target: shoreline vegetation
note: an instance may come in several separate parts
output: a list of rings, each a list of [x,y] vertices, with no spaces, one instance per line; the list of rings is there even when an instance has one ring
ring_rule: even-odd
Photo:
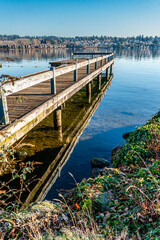
[[[112,161],[113,167],[97,167],[92,169],[92,178],[84,179],[81,183],[77,183],[77,187],[69,191],[65,196],[61,196],[62,200],[58,200],[53,202],[45,201],[31,204],[28,208],[22,211],[12,212],[0,209],[0,239],[54,239],[58,240],[63,239],[82,239],[86,240],[93,239],[107,239],[142,240],[159,240],[160,232],[160,110],[153,118],[144,125],[138,128],[132,133],[128,134],[125,145],[114,149],[112,153]],[[97,173],[93,177],[93,170]]]

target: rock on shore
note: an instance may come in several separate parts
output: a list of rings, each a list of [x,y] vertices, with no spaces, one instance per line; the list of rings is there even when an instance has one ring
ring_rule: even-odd
[[[92,168],[100,168],[109,167],[110,163],[108,160],[101,158],[95,158],[91,160],[91,164]]]

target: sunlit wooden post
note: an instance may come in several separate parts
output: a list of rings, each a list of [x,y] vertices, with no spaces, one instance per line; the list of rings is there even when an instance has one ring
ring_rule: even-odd
[[[98,83],[98,88],[100,91],[101,87],[101,75],[100,73],[97,77]]]
[[[10,124],[9,123],[9,116],[8,112],[7,99],[5,95],[5,91],[4,93],[3,88],[0,84],[0,123]]]
[[[51,65],[50,70],[53,71],[53,79],[52,77],[50,81],[51,85],[51,94],[56,94],[56,80],[55,71],[55,67],[52,67]]]
[[[54,128],[56,130],[57,130],[58,135],[58,139],[61,141],[63,141],[62,125],[62,113],[61,106],[57,108],[53,113]]]
[[[62,112],[61,107],[58,107],[53,113],[54,122],[54,126],[55,130],[57,130],[61,127],[62,123],[62,116],[61,118]]]
[[[86,86],[86,89],[88,100],[89,105],[91,102],[91,82],[89,82]]]

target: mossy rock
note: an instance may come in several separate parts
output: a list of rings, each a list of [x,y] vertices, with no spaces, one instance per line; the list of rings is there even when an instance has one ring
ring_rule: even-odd
[[[108,160],[101,158],[95,158],[91,160],[91,164],[92,168],[100,168],[109,167],[110,163]]]

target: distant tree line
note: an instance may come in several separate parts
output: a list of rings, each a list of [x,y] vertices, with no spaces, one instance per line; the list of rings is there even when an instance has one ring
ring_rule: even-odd
[[[0,35],[0,40],[7,40],[24,39],[42,39],[44,42],[45,44],[45,41],[56,40],[60,40],[58,41],[63,42],[66,40],[73,40],[71,41],[77,40],[82,41],[86,40],[90,40],[92,41],[97,39],[103,41],[107,40],[111,40],[115,42],[122,42],[122,43],[126,41],[126,40],[131,41],[135,41],[135,40],[144,42],[151,41],[156,41],[154,42],[160,41],[160,37],[156,36],[147,36],[141,35],[134,37],[136,36],[130,37],[121,37],[103,36],[104,35],[98,36],[95,35],[91,36],[85,36],[67,37],[49,36],[43,35],[45,36],[26,36],[12,35],[8,35],[4,34],[6,35]]]

